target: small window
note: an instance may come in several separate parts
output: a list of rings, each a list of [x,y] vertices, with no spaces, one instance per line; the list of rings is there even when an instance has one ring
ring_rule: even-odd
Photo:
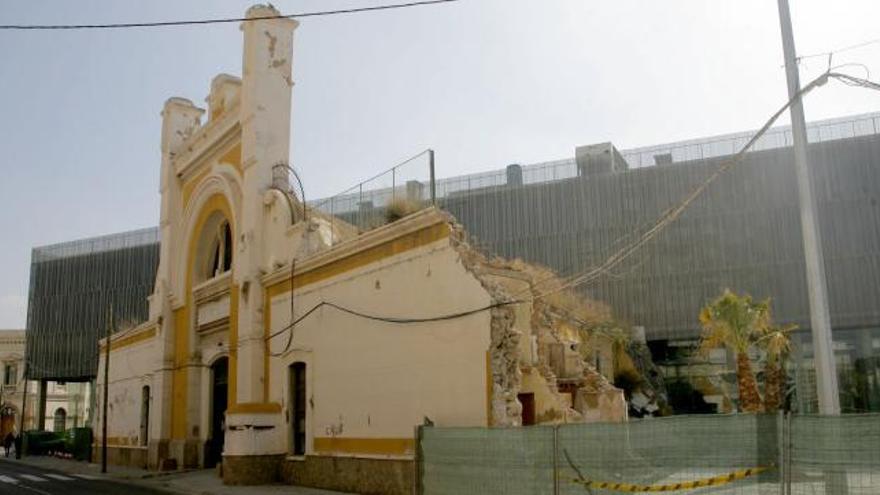
[[[58,433],[66,431],[66,410],[63,408],[59,408],[54,412],[53,431]]]
[[[17,382],[17,364],[6,363],[4,366],[4,372],[3,385],[15,385]]]

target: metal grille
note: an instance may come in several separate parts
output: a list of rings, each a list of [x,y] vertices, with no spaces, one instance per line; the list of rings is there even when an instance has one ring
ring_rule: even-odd
[[[147,320],[148,314],[147,298],[153,291],[159,255],[158,229],[152,228],[36,248],[32,254],[26,338],[26,378],[68,381],[88,380],[97,374],[97,341],[105,335],[110,323],[108,317],[112,307],[117,329],[123,329]]]

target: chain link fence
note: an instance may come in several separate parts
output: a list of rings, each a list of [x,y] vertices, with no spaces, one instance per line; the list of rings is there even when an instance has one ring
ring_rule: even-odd
[[[627,493],[758,495],[863,495],[880,493],[880,414],[834,416],[787,416],[779,415],[696,415],[646,419],[613,424],[574,424],[503,429],[422,427],[419,431],[417,493],[428,495],[502,494],[506,495],[571,494],[605,495]]]

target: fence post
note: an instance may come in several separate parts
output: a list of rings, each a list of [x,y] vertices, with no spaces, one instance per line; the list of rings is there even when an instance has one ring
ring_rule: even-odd
[[[435,158],[433,149],[429,149],[429,163],[430,185],[430,193],[432,206],[436,206],[436,198],[435,175]]]
[[[785,415],[784,430],[786,436],[785,439],[784,457],[785,461],[785,488],[786,490],[785,495],[791,495],[791,483],[792,477],[791,473],[792,461],[792,414],[789,410]]]
[[[785,459],[786,457],[784,451],[786,442],[785,441],[785,413],[781,408],[777,415],[777,474],[779,485],[779,495],[785,495],[785,484],[786,478]]]
[[[560,486],[559,481],[559,432],[559,424],[554,424],[553,429],[553,491],[554,495],[559,495],[559,490]]]
[[[423,495],[424,491],[422,475],[423,471],[422,467],[423,459],[422,445],[423,429],[423,425],[416,425],[414,433],[414,460],[413,495]]]

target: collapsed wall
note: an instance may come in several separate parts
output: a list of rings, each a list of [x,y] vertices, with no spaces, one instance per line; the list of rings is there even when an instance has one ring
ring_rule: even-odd
[[[614,373],[613,363],[606,377],[597,367],[585,362],[586,348],[592,343],[585,341],[590,329],[611,322],[610,310],[602,304],[587,300],[568,291],[548,293],[547,288],[560,285],[560,281],[552,271],[517,260],[486,256],[472,245],[463,227],[447,214],[452,242],[463,264],[477,279],[491,296],[494,306],[491,310],[491,343],[489,355],[492,381],[490,426],[518,426],[526,424],[559,423],[590,421],[624,421],[627,416],[627,406],[622,390],[613,385]]]

